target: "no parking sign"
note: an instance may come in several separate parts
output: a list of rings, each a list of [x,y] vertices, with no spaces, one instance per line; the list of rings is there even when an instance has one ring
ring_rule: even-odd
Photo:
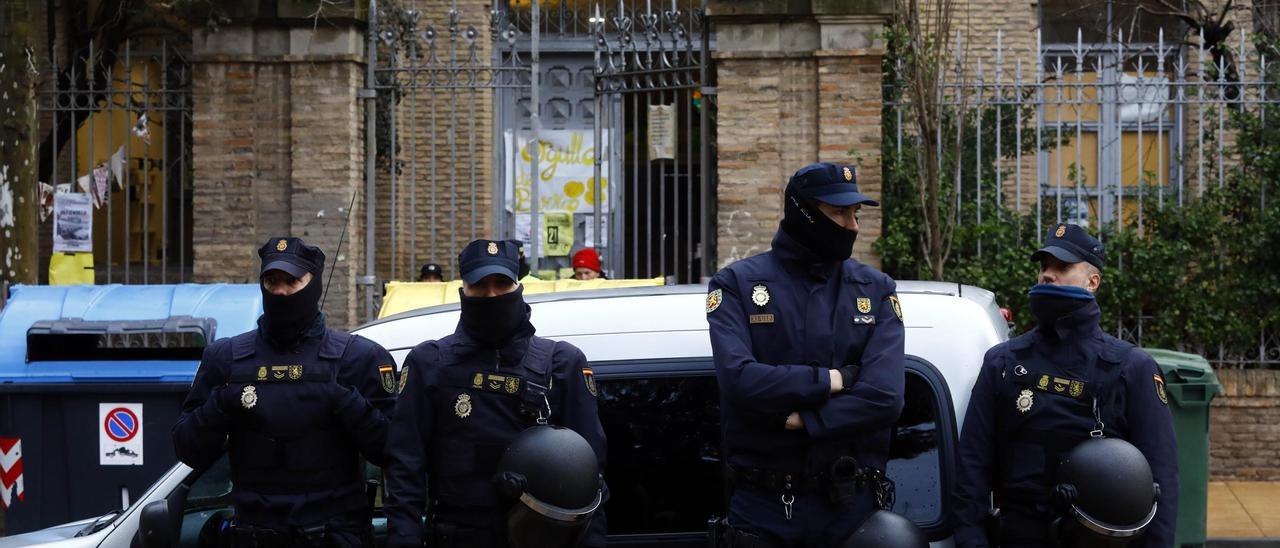
[[[139,403],[100,403],[98,427],[100,443],[99,455],[100,465],[143,465],[143,405]]]

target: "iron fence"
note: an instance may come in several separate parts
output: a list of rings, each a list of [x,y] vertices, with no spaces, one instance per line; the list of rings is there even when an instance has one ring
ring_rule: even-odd
[[[179,283],[191,279],[192,98],[190,64],[181,51],[164,42],[139,45],[127,41],[117,50],[103,51],[90,42],[87,52],[73,67],[59,67],[55,58],[49,71],[55,82],[37,94],[41,141],[39,162],[43,193],[88,193],[93,202],[92,248],[95,283]],[[51,230],[41,230],[42,266],[54,255]],[[48,271],[42,268],[41,281],[47,281]]]
[[[1038,29],[1033,36],[1014,35],[1014,42],[1031,46],[1007,49],[1005,31],[975,38],[958,31],[948,45],[953,55],[935,90],[941,119],[934,143],[921,143],[914,130],[914,111],[902,80],[886,82],[885,120],[894,129],[886,136],[899,161],[910,147],[932,147],[945,161],[944,177],[957,225],[974,224],[1012,213],[1033,216],[1037,230],[1027,232],[1023,238],[1042,238],[1047,224],[1069,222],[1097,229],[1134,230],[1141,236],[1148,227],[1145,212],[1155,208],[1180,208],[1202,197],[1208,188],[1220,187],[1247,167],[1232,145],[1237,134],[1229,120],[1233,113],[1249,113],[1264,126],[1274,122],[1280,102],[1274,91],[1274,61],[1238,32],[1231,43],[1206,44],[1203,34],[1169,39],[1160,30],[1154,43],[1126,42],[1123,30],[1104,43],[1087,43],[1080,31],[1074,44],[1045,44]],[[1280,342],[1274,326],[1259,326],[1255,347],[1197,349],[1219,364],[1280,366]],[[1151,317],[1139,314],[1122,318],[1109,328],[1116,336],[1141,344]],[[1274,186],[1265,182],[1256,206],[1261,212],[1274,205]],[[901,58],[890,66],[899,76],[905,72]],[[1143,266],[1120,264],[1121,271]],[[984,253],[979,238],[976,254]]]

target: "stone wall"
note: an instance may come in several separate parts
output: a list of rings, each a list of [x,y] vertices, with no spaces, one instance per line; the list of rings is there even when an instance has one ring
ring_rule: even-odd
[[[1218,376],[1224,391],[1213,401],[1210,416],[1210,474],[1213,479],[1231,479],[1280,481],[1280,370],[1218,370]]]

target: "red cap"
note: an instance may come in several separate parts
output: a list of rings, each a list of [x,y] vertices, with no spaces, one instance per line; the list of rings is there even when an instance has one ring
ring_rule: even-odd
[[[601,272],[601,266],[599,256],[593,248],[585,248],[574,254],[572,264],[573,268],[585,267],[597,272]]]

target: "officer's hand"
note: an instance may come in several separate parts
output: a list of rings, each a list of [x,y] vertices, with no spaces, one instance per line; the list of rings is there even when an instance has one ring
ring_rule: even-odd
[[[358,396],[354,389],[351,387],[340,384],[335,381],[326,384],[324,388],[327,396],[332,405],[335,412],[339,413],[350,405],[352,399]]]
[[[799,413],[797,412],[792,412],[786,417],[785,428],[787,430],[799,430],[804,428],[803,422]]]
[[[245,393],[247,385],[241,384],[229,384],[216,387],[212,390],[209,398],[218,409],[220,411],[225,414],[233,413],[242,408],[251,408],[250,404],[256,404],[256,394],[250,396]]]
[[[829,369],[828,371],[830,378],[830,393],[834,394],[840,392],[844,389],[843,376],[839,369]]]

